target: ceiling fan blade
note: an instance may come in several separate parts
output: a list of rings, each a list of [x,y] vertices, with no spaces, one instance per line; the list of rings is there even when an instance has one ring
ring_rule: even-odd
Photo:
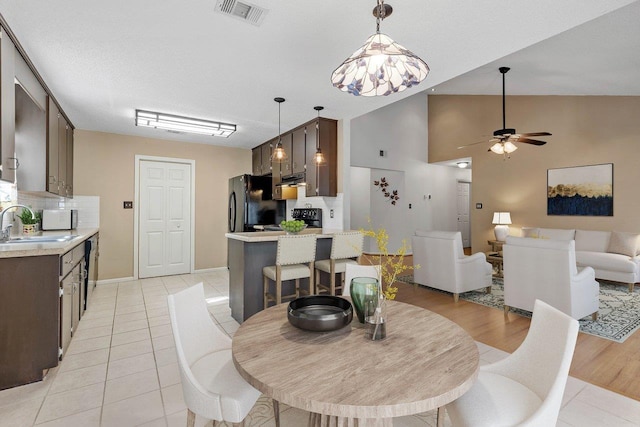
[[[552,134],[548,132],[534,132],[532,133],[522,133],[518,135],[526,137],[535,136],[551,136]]]
[[[476,145],[484,143],[487,143],[487,140],[484,140],[476,142],[469,144],[467,144],[462,146],[458,146],[457,149],[461,149]]]
[[[521,143],[526,143],[535,145],[539,146],[547,144],[546,143],[546,141],[542,141],[521,137],[519,138],[518,138],[516,142]]]

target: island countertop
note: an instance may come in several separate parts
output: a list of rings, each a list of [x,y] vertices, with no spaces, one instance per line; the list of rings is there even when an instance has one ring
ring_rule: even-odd
[[[252,243],[253,242],[274,242],[278,240],[278,237],[287,234],[283,231],[258,231],[254,232],[227,233],[225,235],[226,238]],[[319,228],[308,228],[298,233],[302,235],[307,234],[316,234],[318,239],[332,238],[333,234],[347,231],[333,229]]]

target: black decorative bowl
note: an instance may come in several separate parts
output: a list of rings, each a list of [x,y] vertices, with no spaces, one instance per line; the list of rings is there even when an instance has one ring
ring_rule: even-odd
[[[290,302],[288,308],[288,320],[294,326],[304,330],[319,332],[333,331],[347,326],[352,320],[353,316],[353,311],[351,303],[345,299],[338,297],[326,295],[312,295],[298,298]]]

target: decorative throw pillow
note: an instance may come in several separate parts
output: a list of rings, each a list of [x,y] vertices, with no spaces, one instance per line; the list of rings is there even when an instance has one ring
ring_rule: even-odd
[[[636,234],[617,232],[612,230],[607,253],[615,253],[625,255],[632,257],[636,256],[638,250],[638,246],[640,235]]]
[[[539,232],[538,228],[528,227],[522,227],[522,237],[529,238],[538,238],[539,236]]]

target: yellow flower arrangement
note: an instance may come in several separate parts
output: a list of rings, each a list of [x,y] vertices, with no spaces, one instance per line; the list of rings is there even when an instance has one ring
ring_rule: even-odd
[[[408,249],[406,239],[402,239],[402,245],[395,254],[389,254],[388,247],[389,236],[386,230],[382,227],[374,230],[369,219],[369,230],[362,229],[358,230],[367,237],[371,237],[375,239],[380,253],[372,258],[377,260],[377,264],[381,266],[381,277],[382,279],[381,288],[385,298],[389,300],[394,300],[398,291],[398,287],[394,285],[396,279],[402,272],[419,268],[419,265],[414,266],[404,265],[404,257]],[[371,262],[371,258],[367,259]]]

